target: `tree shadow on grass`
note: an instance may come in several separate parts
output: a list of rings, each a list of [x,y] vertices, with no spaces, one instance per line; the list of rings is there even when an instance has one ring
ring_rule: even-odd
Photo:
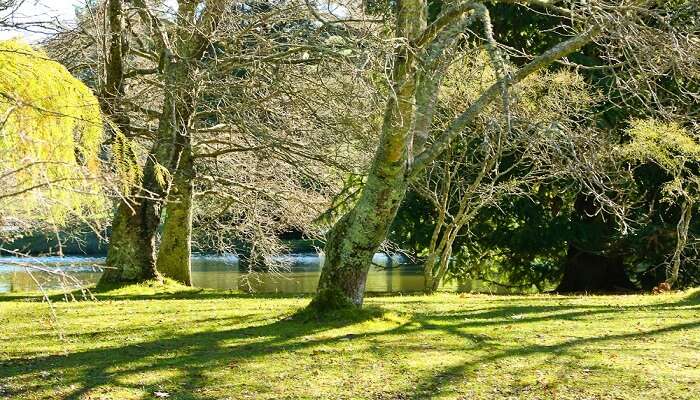
[[[552,345],[529,345],[495,352],[491,355],[474,360],[467,363],[463,363],[449,367],[422,379],[415,383],[411,390],[411,395],[401,397],[407,399],[426,399],[426,394],[439,392],[441,388],[464,377],[468,370],[481,365],[505,359],[530,356],[540,354],[551,354],[558,357],[579,346],[594,344],[602,344],[606,342],[620,340],[631,340],[654,336],[675,331],[700,329],[700,321],[692,321],[643,332],[627,333],[585,338],[579,338]]]
[[[183,375],[178,384],[184,391],[196,389],[202,383],[204,373],[215,368],[227,368],[254,357],[282,352],[292,352],[342,339],[342,337],[314,338],[308,337],[328,330],[345,327],[383,316],[383,311],[375,307],[360,310],[352,310],[322,319],[317,318],[306,311],[301,311],[267,324],[165,337],[150,341],[105,348],[75,352],[67,355],[55,355],[16,359],[4,364],[0,362],[0,384],[6,379],[21,378],[37,382],[32,386],[25,386],[9,395],[21,398],[27,394],[41,390],[46,383],[44,377],[61,375],[60,387],[76,388],[69,393],[54,398],[76,399],[99,387],[112,385],[123,388],[144,389],[144,385],[124,383],[124,379],[134,374],[176,369]],[[206,397],[192,395],[184,398],[202,399]],[[152,390],[156,390],[159,386],[157,382],[150,385]],[[230,345],[232,340],[245,342],[241,344]],[[254,338],[259,338],[251,343],[244,343]]]
[[[128,290],[134,288],[134,284],[110,284],[93,287],[82,290],[78,289],[65,292],[61,291],[51,291],[48,295],[49,301],[60,302],[65,300],[74,301],[90,300],[93,298],[97,300],[190,300],[194,299],[201,300],[232,299],[282,299],[307,298],[311,294],[297,293],[252,293],[229,290],[210,289],[180,286],[145,286],[139,290]],[[0,293],[0,302],[12,302],[19,301],[40,302],[45,300],[44,294],[37,292],[24,292],[20,293]]]
[[[499,325],[513,326],[548,321],[573,320],[584,317],[600,317],[610,313],[610,318],[619,318],[619,314],[640,308],[640,306],[619,306],[613,307],[597,305],[564,305],[560,306],[531,306],[497,307],[493,309],[481,310],[437,316],[427,315],[417,315],[414,320],[421,325],[420,329],[437,330],[473,341],[483,341],[486,345],[494,344],[489,336],[474,339],[473,334],[466,334],[460,329]],[[490,355],[448,367],[424,377],[413,383],[409,394],[399,393],[395,398],[408,399],[424,399],[432,396],[448,385],[464,378],[473,370],[482,365],[508,359],[548,354],[557,357],[565,355],[574,356],[573,350],[580,346],[593,345],[601,345],[607,342],[643,339],[672,332],[696,330],[700,330],[700,319],[640,332],[631,332],[591,337],[578,338],[550,345],[533,344],[503,349],[496,345],[491,347]],[[652,311],[672,310],[682,308],[700,309],[700,289],[676,301],[643,305],[645,309]],[[507,320],[509,316],[517,316],[520,318]],[[554,314],[544,314],[549,312],[558,312]]]
[[[59,385],[71,391],[54,398],[79,398],[103,387],[116,387],[144,391],[151,393],[167,383],[167,378],[145,384],[129,382],[130,378],[142,373],[175,371],[177,375],[178,399],[206,399],[208,395],[194,392],[207,384],[206,373],[216,369],[235,368],[249,360],[285,352],[295,352],[344,340],[346,335],[318,335],[326,331],[349,326],[382,316],[383,312],[375,307],[318,320],[305,311],[283,316],[271,323],[265,323],[259,319],[263,313],[234,317],[228,324],[246,324],[250,326],[184,334],[170,333],[150,341],[74,352],[66,355],[30,356],[0,365],[0,383],[5,379],[20,379],[31,384],[10,394],[18,398],[35,391],[46,390],[47,383],[41,374],[62,375]],[[691,321],[644,332],[634,332],[586,338],[578,338],[552,345],[526,345],[513,348],[504,348],[490,335],[466,332],[462,329],[504,325],[517,326],[546,321],[564,321],[609,315],[614,317],[625,311],[631,311],[639,306],[617,306],[568,304],[556,305],[498,305],[491,308],[462,310],[446,313],[413,313],[408,319],[389,329],[358,334],[361,339],[381,338],[386,335],[410,335],[418,331],[439,331],[468,340],[475,349],[488,349],[488,355],[462,364],[451,366],[419,379],[404,398],[420,399],[463,377],[471,369],[484,364],[506,359],[542,354],[564,354],[578,346],[648,337],[679,330],[700,329],[700,321]],[[643,305],[648,310],[662,310],[700,306],[700,296],[689,296],[679,301]],[[420,356],[420,349],[417,344],[404,342],[397,344],[406,352]],[[119,334],[129,334],[120,330]]]

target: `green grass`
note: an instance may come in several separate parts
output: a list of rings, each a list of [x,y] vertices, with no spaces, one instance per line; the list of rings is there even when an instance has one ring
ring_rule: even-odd
[[[700,292],[633,296],[504,296],[439,294],[434,296],[380,297],[367,299],[366,310],[322,321],[302,317],[298,311],[308,303],[308,298],[263,297],[217,291],[143,285],[98,293],[99,301],[55,302],[59,326],[65,337],[61,341],[53,328],[47,305],[31,297],[0,295],[0,398],[25,399],[154,399],[154,392],[167,392],[170,399],[430,399],[700,399]]]

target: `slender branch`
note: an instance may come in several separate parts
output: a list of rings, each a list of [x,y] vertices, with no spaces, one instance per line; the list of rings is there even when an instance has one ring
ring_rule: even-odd
[[[487,106],[502,92],[503,83],[501,79],[494,83],[465,111],[451,122],[449,126],[442,132],[433,145],[415,157],[412,168],[408,172],[409,179],[414,179],[425,167],[436,159],[449,145],[481,112]],[[592,41],[595,36],[599,33],[600,29],[596,26],[583,33],[558,44],[542,54],[521,68],[506,80],[509,87],[518,83],[531,74],[549,65],[555,61],[579,49]]]

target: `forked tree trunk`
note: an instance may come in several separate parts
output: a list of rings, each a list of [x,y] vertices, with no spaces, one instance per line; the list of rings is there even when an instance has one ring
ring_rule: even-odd
[[[166,207],[166,215],[157,260],[157,269],[164,276],[175,280],[191,287],[191,246],[192,224],[192,204],[194,172],[191,149],[188,145],[183,151],[175,177],[171,188]]]
[[[152,279],[162,279],[156,268],[156,234],[160,222],[162,199],[168,190],[160,182],[153,158],[161,160],[167,157],[167,153],[173,150],[171,146],[156,143],[144,168],[144,174],[142,182],[143,189],[139,190],[129,199],[122,199],[114,217],[106,261],[106,268],[100,279],[100,283],[141,282]]]
[[[449,267],[449,262],[452,255],[452,249],[453,245],[461,226],[451,223],[445,225],[438,244],[431,252],[432,253],[429,257],[424,266],[425,286],[424,292],[427,294],[432,294],[436,292],[446,275]]]
[[[157,20],[151,20],[147,2],[137,0],[136,5],[144,20],[149,22],[156,31],[155,36],[162,49],[161,58],[164,94],[156,138],[147,157],[143,172],[142,188],[128,200],[121,203],[117,212],[107,258],[107,268],[99,282],[131,282],[159,278],[156,262],[156,234],[161,218],[162,206],[172,184],[164,174],[163,166],[176,176],[183,151],[190,146],[189,129],[194,109],[194,83],[191,78],[192,61],[201,58],[207,48],[205,38],[191,31],[196,12],[194,2],[180,2],[177,27],[174,40],[174,49],[168,42],[166,32]],[[178,235],[165,239],[168,246],[181,254],[190,254],[189,228],[185,227],[185,232],[188,236],[185,242],[180,241]],[[217,24],[208,24],[220,17],[216,6],[206,14],[213,18],[205,18],[209,30]],[[191,187],[185,187],[186,208],[184,214],[191,213]],[[190,170],[179,176],[184,179],[191,178],[191,157],[184,162],[190,165]],[[176,218],[182,218],[182,212],[175,212]]]
[[[450,176],[449,173],[443,181],[447,183],[443,187],[443,203],[436,202],[438,209],[438,215],[428,248],[428,256],[423,265],[424,279],[424,294],[432,294],[434,285],[435,273],[435,268],[439,255],[437,251],[438,247],[441,242],[441,236],[444,236],[444,229],[447,225],[445,221],[446,215],[446,205],[444,202],[447,198],[449,191]]]
[[[185,144],[180,137],[186,134],[192,111],[190,94],[185,84],[188,74],[187,62],[168,60],[165,63],[164,74],[166,91],[163,103],[156,139],[150,150],[143,171],[142,188],[137,189],[129,200],[122,200],[117,211],[106,262],[106,270],[100,280],[101,283],[114,282],[136,282],[160,277],[156,267],[156,234],[160,223],[163,200],[167,195],[171,184],[162,168],[177,172],[177,166]]]
[[[325,260],[316,294],[309,307],[313,309],[325,311],[345,307],[361,307],[363,300],[366,276],[373,256],[383,241],[405,194],[409,180],[448,147],[450,142],[509,84],[515,84],[530,74],[588,43],[598,30],[593,29],[559,44],[537,57],[513,74],[505,81],[494,83],[466,110],[453,120],[428,149],[422,149],[429,132],[418,132],[415,128],[426,130],[431,126],[433,111],[439,89],[435,76],[439,71],[438,65],[445,49],[449,47],[471,21],[463,16],[468,10],[476,8],[484,19],[488,20],[488,10],[479,3],[463,3],[447,11],[426,29],[427,2],[423,0],[399,0],[397,4],[397,16],[396,43],[389,99],[385,110],[379,145],[362,194],[354,208],[336,223],[327,236]],[[416,56],[419,52],[426,60],[420,60],[422,71],[418,72]],[[407,173],[410,153],[411,172]],[[421,53],[416,45],[425,47]]]

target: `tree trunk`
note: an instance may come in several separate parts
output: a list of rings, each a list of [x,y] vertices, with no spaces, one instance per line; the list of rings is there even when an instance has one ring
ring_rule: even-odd
[[[434,270],[436,260],[435,253],[428,254],[428,256],[423,266],[424,284],[424,294],[433,294],[434,280],[435,279],[433,270]]]
[[[449,267],[449,262],[452,255],[452,247],[460,228],[451,224],[450,228],[446,234],[446,238],[443,239],[444,243],[441,247],[441,251],[439,255],[439,262],[437,270],[432,283],[431,294],[437,291],[445,276]]]
[[[192,205],[194,170],[191,149],[188,145],[183,151],[177,171],[175,175],[166,206],[166,216],[157,259],[157,269],[165,277],[171,278],[186,285],[191,286],[191,246],[192,224]]]
[[[109,22],[109,48],[105,63],[105,82],[100,92],[100,105],[105,115],[112,119],[116,124],[124,133],[128,133],[129,125],[129,120],[127,115],[122,108],[122,99],[125,93],[124,58],[124,52],[127,45],[125,37],[123,35],[124,29],[122,7],[122,0],[108,0],[107,7],[107,15]]]
[[[144,199],[137,198],[139,190],[134,189],[120,200],[112,223],[112,229],[106,262],[106,268],[100,280],[101,283],[110,282],[136,282],[159,278],[156,268],[154,250],[155,242],[148,231],[144,229],[142,222],[145,210],[144,205]],[[105,86],[101,92],[101,105],[104,113],[110,117],[124,134],[128,134],[130,129],[128,117],[122,108],[121,100],[124,95],[124,68],[123,63],[125,40],[122,34],[123,28],[122,0],[109,0],[107,9],[109,22],[109,54],[107,58]]]
[[[182,138],[187,136],[187,130],[192,112],[191,95],[185,84],[188,71],[187,63],[182,61],[166,60],[164,69],[166,93],[163,103],[156,139],[149,152],[143,171],[142,188],[136,189],[136,193],[120,203],[114,223],[106,263],[107,268],[99,283],[116,282],[136,282],[160,277],[156,267],[156,235],[161,218],[162,204],[170,189],[169,177],[165,175],[174,171],[177,175],[177,167],[186,142]],[[169,171],[163,171],[164,166]]]
[[[325,259],[316,294],[310,306],[318,310],[336,309],[352,306],[360,307],[362,305],[367,274],[373,257],[384,239],[406,191],[406,182],[401,179],[381,179],[372,175],[363,192],[362,198],[353,210],[338,221],[328,234],[326,245],[324,249]]]
[[[392,74],[392,94],[386,106],[379,145],[359,201],[351,211],[340,219],[328,233],[325,249],[325,259],[316,294],[309,307],[321,311],[351,307],[362,307],[367,274],[374,254],[384,240],[407,190],[406,170],[407,166],[408,136],[413,122],[414,98],[416,83],[415,62],[410,43],[423,31],[426,21],[426,9],[424,0],[403,0],[399,2],[397,20],[397,37],[405,39],[403,45],[398,47],[394,56],[394,68]]]
[[[429,250],[429,255],[424,265],[424,277],[425,283],[424,294],[432,294],[436,292],[442,278],[443,260],[447,252],[448,260],[451,255],[451,251],[450,238],[453,228],[451,224],[443,223],[438,232],[439,239],[435,243],[431,243]]]
[[[112,229],[106,262],[106,267],[99,283],[132,282],[138,282],[159,278],[155,264],[154,247],[155,241],[149,239],[149,234],[141,229],[141,220],[143,208],[141,203],[130,203],[124,199],[120,203],[116,211],[112,225]]]
[[[568,249],[563,279],[555,290],[560,293],[587,292],[599,293],[614,292],[632,290],[633,286],[629,279],[625,270],[622,257],[609,256],[604,254],[597,254],[577,248],[574,244],[570,244]]]
[[[689,199],[685,199],[681,207],[681,215],[677,224],[677,241],[671,263],[667,273],[666,284],[667,282],[670,288],[678,280],[680,269],[682,253],[686,246],[690,224],[692,217],[693,201]]]
[[[597,211],[594,199],[590,196],[578,195],[575,201],[573,219],[572,223],[576,224],[579,232],[576,238],[569,243],[563,277],[555,291],[563,293],[578,292],[614,292],[624,290],[630,290],[634,287],[626,273],[622,257],[612,254],[609,248],[609,242],[615,227],[611,224],[612,218],[603,219],[602,215]]]
[[[443,203],[440,203],[439,198],[436,202],[438,209],[438,217],[434,227],[428,249],[428,256],[423,265],[424,279],[424,294],[433,294],[434,281],[435,277],[434,274],[435,266],[438,256],[437,250],[440,242],[441,235],[444,236],[443,229],[446,225],[445,219],[446,215],[446,204],[444,202],[448,197],[447,193],[449,193],[449,174],[447,174],[444,180],[446,183],[443,188]]]
[[[100,283],[139,282],[150,279],[161,279],[156,267],[156,236],[161,217],[163,199],[168,194],[169,184],[160,167],[168,165],[170,171],[174,170],[172,158],[179,157],[181,152],[180,146],[173,146],[172,139],[177,133],[177,128],[169,122],[177,120],[174,114],[180,115],[182,110],[178,107],[169,107],[166,95],[166,103],[159,127],[158,140],[154,143],[148,156],[144,170],[141,188],[128,199],[124,199],[120,202],[114,221],[106,262],[105,272],[100,279]],[[170,113],[166,109],[174,109]]]
[[[391,223],[406,192],[408,180],[420,173],[447,148],[452,140],[476,118],[484,108],[503,92],[505,87],[517,83],[532,73],[588,43],[599,30],[593,29],[556,45],[509,76],[507,82],[496,82],[487,89],[438,136],[429,149],[422,149],[423,138],[428,138],[413,128],[426,129],[431,126],[433,107],[438,95],[439,83],[430,81],[441,70],[437,67],[445,52],[470,23],[470,18],[463,17],[468,11],[476,9],[482,17],[488,20],[488,11],[483,5],[466,2],[448,11],[431,25],[430,29],[426,28],[427,0],[399,0],[396,4],[397,16],[395,48],[389,94],[378,147],[361,196],[355,207],[335,224],[328,234],[325,251],[325,261],[316,294],[309,307],[319,310],[362,306],[366,276],[372,257],[384,239]],[[421,89],[416,96],[417,76],[421,77]],[[414,155],[413,142],[414,135],[419,153]],[[411,168],[408,174],[408,153],[410,155]],[[426,60],[417,60],[416,55]]]
[[[180,181],[176,183],[182,197],[178,210],[172,210],[174,220],[166,230],[165,242],[168,249],[160,253],[168,257],[160,265],[169,264],[168,260],[178,260],[178,266],[168,266],[169,272],[177,271],[179,278],[188,283],[189,268],[192,182],[193,175],[190,132],[198,83],[192,79],[192,69],[196,67],[196,60],[201,59],[207,48],[208,41],[206,33],[215,28],[223,11],[224,2],[213,2],[204,10],[200,20],[202,27],[192,27],[197,15],[197,2],[179,2],[177,22],[173,37],[171,41],[168,32],[150,11],[148,3],[142,0],[134,0],[134,4],[143,21],[152,27],[154,40],[161,49],[160,64],[164,86],[164,93],[155,140],[147,157],[143,172],[142,188],[136,189],[129,199],[122,201],[116,215],[107,258],[107,269],[100,282],[138,281],[159,277],[156,265],[156,232],[160,223],[162,206],[171,186],[169,174],[180,177]],[[121,31],[118,14],[110,15],[110,32]],[[121,10],[121,0],[110,0],[110,12]],[[178,173],[178,167],[181,160],[187,171]],[[178,227],[177,220],[184,222]],[[187,151],[183,161],[182,153]],[[112,40],[117,40],[113,33]],[[123,67],[119,72],[123,75]]]
[[[160,222],[162,198],[168,190],[158,180],[154,158],[161,158],[168,149],[155,143],[144,170],[144,176],[142,182],[143,189],[139,190],[128,199],[121,200],[114,218],[106,262],[105,271],[100,279],[100,283],[141,282],[152,279],[162,279],[156,268],[156,235],[158,226]]]

